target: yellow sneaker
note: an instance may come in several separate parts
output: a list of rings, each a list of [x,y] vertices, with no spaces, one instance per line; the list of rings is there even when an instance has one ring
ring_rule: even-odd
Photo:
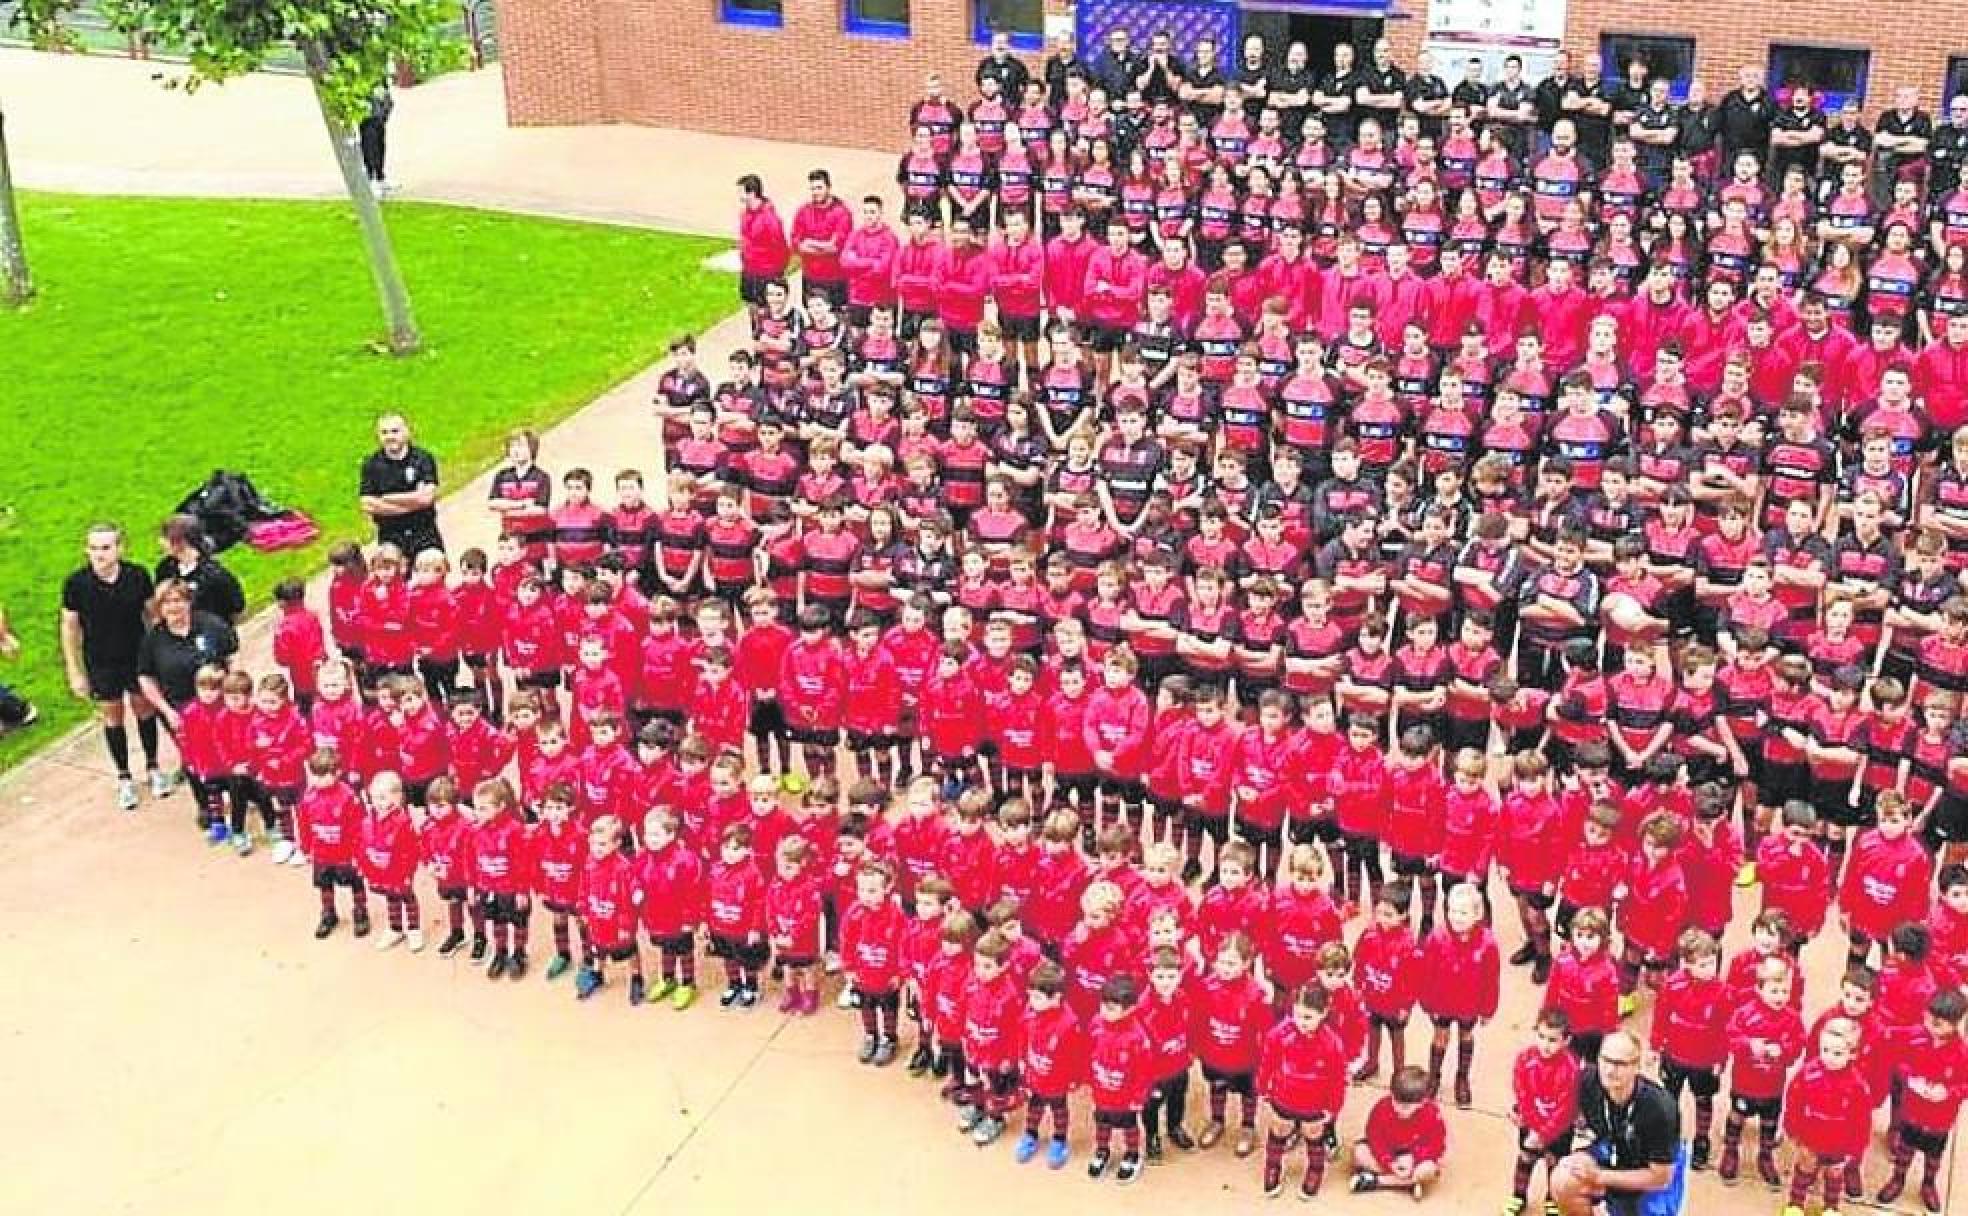
[[[1756,866],[1753,861],[1744,864],[1739,870],[1735,879],[1735,885],[1740,888],[1747,888],[1757,885],[1758,879]]]
[[[1623,1019],[1632,1016],[1637,1010],[1639,1002],[1637,993],[1621,994],[1618,1003],[1619,1016]]]

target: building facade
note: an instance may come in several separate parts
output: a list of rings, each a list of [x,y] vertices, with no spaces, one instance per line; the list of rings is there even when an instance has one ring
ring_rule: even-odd
[[[899,149],[906,139],[899,120],[931,71],[943,74],[955,99],[972,97],[971,77],[992,28],[1005,28],[1034,70],[1055,43],[1069,38],[1089,56],[1113,27],[1128,28],[1140,45],[1153,30],[1168,29],[1183,55],[1202,36],[1230,44],[1256,33],[1272,47],[1305,40],[1315,65],[1327,63],[1333,43],[1388,37],[1398,63],[1411,68],[1425,43],[1435,51],[1437,73],[1453,82],[1470,53],[1494,61],[1512,50],[1524,54],[1534,79],[1557,45],[1579,56],[1600,51],[1610,63],[1638,54],[1676,79],[1677,91],[1698,77],[1715,97],[1733,86],[1746,65],[1778,85],[1805,82],[1836,97],[1856,96],[1873,116],[1890,105],[1896,88],[1911,85],[1931,113],[1968,84],[1968,4],[1957,0],[1738,0],[1657,0],[1649,5],[1623,0],[501,0],[499,18],[509,119],[520,126],[625,122],[849,146]]]

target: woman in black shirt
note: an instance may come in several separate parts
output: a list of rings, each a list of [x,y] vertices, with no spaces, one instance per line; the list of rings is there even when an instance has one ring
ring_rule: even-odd
[[[159,586],[170,580],[182,581],[190,591],[192,611],[210,614],[235,624],[245,612],[245,600],[240,583],[232,573],[210,556],[208,539],[198,519],[190,515],[172,515],[162,525],[160,538],[165,554],[156,567],[155,580]]]
[[[174,732],[179,728],[179,710],[194,698],[197,670],[210,663],[225,664],[238,648],[237,636],[229,623],[216,615],[194,610],[190,588],[182,581],[168,580],[160,584],[153,601],[156,623],[145,635],[138,654],[139,684],[147,700],[154,706]]]

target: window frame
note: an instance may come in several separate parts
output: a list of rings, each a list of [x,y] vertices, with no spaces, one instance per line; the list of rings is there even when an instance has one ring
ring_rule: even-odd
[[[771,0],[773,7],[770,11],[740,7],[739,0],[716,0],[718,20],[721,24],[762,29],[779,29],[784,27],[784,0]]]
[[[989,7],[991,0],[969,0],[971,16],[972,40],[974,44],[988,47],[994,33],[998,31],[990,22]],[[1009,35],[1011,48],[1016,51],[1036,51],[1044,49],[1046,36],[1044,27],[1045,13],[1043,0],[1039,1],[1038,8],[1039,26],[1035,31],[1028,33],[1012,29],[1004,30]]]
[[[842,27],[845,33],[857,36],[893,40],[906,40],[912,37],[913,11],[913,0],[904,0],[904,14],[900,20],[866,16],[860,11],[867,0],[842,0]]]
[[[1698,38],[1693,35],[1672,34],[1623,29],[1606,29],[1600,33],[1599,46],[1602,62],[1602,82],[1608,85],[1625,84],[1625,59],[1613,52],[1617,43],[1625,43],[1630,51],[1646,44],[1672,44],[1686,51],[1686,74],[1670,78],[1670,100],[1678,104],[1685,101],[1689,87],[1695,77],[1699,60]]]
[[[1850,100],[1864,106],[1870,83],[1872,47],[1825,43],[1772,42],[1768,48],[1766,66],[1766,86],[1773,97],[1782,89],[1789,87],[1788,73],[1778,72],[1779,56],[1788,52],[1825,53],[1857,57],[1856,91],[1848,93],[1825,89],[1814,83],[1810,83],[1820,110],[1827,114],[1835,113],[1845,101]]]
[[[1941,93],[1941,108],[1943,112],[1955,96],[1968,95],[1968,53],[1949,55],[1945,65]]]

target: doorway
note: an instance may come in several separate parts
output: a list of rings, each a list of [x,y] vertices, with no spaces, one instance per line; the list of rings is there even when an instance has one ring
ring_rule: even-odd
[[[1315,72],[1324,73],[1332,68],[1334,47],[1344,41],[1355,46],[1357,64],[1369,63],[1372,44],[1383,34],[1384,22],[1382,18],[1338,16],[1275,11],[1246,7],[1241,15],[1243,36],[1257,35],[1263,38],[1268,61],[1282,64],[1286,49],[1295,41],[1307,45],[1310,64]]]

